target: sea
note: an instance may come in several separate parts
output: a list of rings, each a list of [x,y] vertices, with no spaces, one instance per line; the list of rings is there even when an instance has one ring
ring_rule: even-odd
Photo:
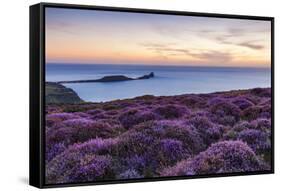
[[[45,74],[46,81],[51,82],[74,80],[82,80],[97,79],[111,75],[123,75],[134,78],[142,76],[154,72],[154,78],[139,80],[116,82],[74,83],[68,83],[63,85],[72,89],[85,101],[98,102],[103,102],[121,99],[132,98],[143,95],[168,96],[192,93],[207,93],[232,90],[245,89],[260,87],[271,87],[271,72],[270,68],[247,68],[225,67],[211,67],[179,66],[135,65],[85,64],[61,64],[47,63],[46,66]]]

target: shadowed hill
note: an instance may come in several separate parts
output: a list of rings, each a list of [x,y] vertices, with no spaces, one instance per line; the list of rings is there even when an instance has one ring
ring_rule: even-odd
[[[67,88],[64,86],[60,84],[53,82],[46,82],[45,87],[45,99],[47,104],[50,103],[80,103],[84,101],[78,96],[76,92],[69,88]]]

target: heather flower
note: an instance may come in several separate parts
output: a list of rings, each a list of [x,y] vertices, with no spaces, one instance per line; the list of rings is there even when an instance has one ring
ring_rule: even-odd
[[[89,119],[81,118],[77,118],[79,119],[70,119],[63,122],[64,125],[68,127],[76,128],[80,128],[92,126],[95,122],[93,120]]]
[[[202,117],[198,116],[189,120],[189,123],[193,125],[198,131],[199,133],[206,145],[208,145],[219,140],[221,138],[223,131],[223,129],[221,125],[218,125],[211,122],[207,117]]]
[[[164,121],[159,121],[153,125],[153,127],[154,133],[157,129],[157,132],[163,134],[160,136],[167,138],[173,139],[181,141],[184,147],[190,154],[193,153],[197,153],[203,150],[206,146],[202,139],[199,132],[198,131],[194,126],[189,124],[182,121],[174,121],[162,120]]]
[[[194,111],[196,112],[191,113],[191,115],[187,117],[187,119],[195,117],[208,117],[210,115],[208,111],[200,110],[198,111]]]
[[[140,123],[149,121],[159,119],[159,116],[156,114],[150,111],[144,110],[140,110],[132,109],[124,113],[122,113],[119,117],[119,119],[122,125],[126,128],[131,128],[135,125]]]
[[[62,122],[62,121],[66,120],[79,118],[79,116],[74,115],[76,114],[68,113],[52,113],[54,114],[50,114],[46,115],[46,125],[51,126],[55,124],[56,123]]]
[[[223,99],[214,99],[209,102],[210,106],[210,112],[213,114],[214,120],[221,124],[228,125],[232,125],[239,120],[240,116],[240,111],[239,107],[238,107],[232,103],[229,102]]]
[[[73,143],[77,141],[75,131],[72,130],[74,129],[62,127],[60,128],[57,127],[56,129],[47,131],[46,134],[46,147],[49,149],[54,145],[58,143],[63,143],[64,145],[68,145]]]
[[[259,105],[262,106],[267,106],[271,105],[272,100],[270,99],[272,98],[264,98],[260,101]]]
[[[55,157],[57,155],[63,152],[66,148],[64,144],[65,143],[59,143],[55,144],[51,146],[46,148],[46,160],[49,161]]]
[[[46,114],[58,113],[62,112],[61,108],[57,106],[51,105],[46,105]]]
[[[242,114],[243,118],[247,120],[254,120],[258,118],[258,116],[259,118],[262,112],[263,112],[263,108],[260,106],[254,106],[250,107],[244,110]]]
[[[214,97],[210,99],[209,98],[208,105],[211,106],[216,105],[226,102],[226,99],[218,96]]]
[[[271,103],[267,105],[263,105],[262,107],[262,111],[260,115],[260,118],[267,118],[267,119],[271,118],[271,111],[272,113]]]
[[[188,107],[189,108],[200,108],[204,107],[206,103],[203,98],[200,97],[195,95],[190,95],[183,97],[180,102],[184,105]]]
[[[80,119],[75,119],[67,120],[62,123],[64,126],[60,128],[57,128],[52,131],[48,131],[46,141],[47,139],[47,146],[50,147],[54,144],[59,143],[63,143],[66,145],[68,145],[79,142],[84,142],[91,139],[100,137],[101,138],[108,138],[117,136],[119,133],[123,131],[122,129],[104,122],[89,120],[90,119],[78,118]]]
[[[166,119],[173,119],[182,117],[184,115],[189,115],[190,113],[190,111],[185,107],[177,105],[172,104],[161,106],[159,106],[153,111],[161,116]]]
[[[264,166],[258,158],[250,147],[246,144],[240,141],[222,141],[224,142],[219,142],[212,145],[205,151],[194,157],[190,163],[186,167],[186,174],[205,174],[222,173],[241,172],[245,172],[263,170]]]
[[[117,167],[120,168],[116,170],[122,169],[120,170],[123,171],[129,168],[132,169],[136,170],[137,172],[141,172],[143,173],[147,165],[150,161],[147,161],[145,156],[143,155],[134,154],[128,157],[123,158],[119,158],[119,162],[118,160],[120,166]],[[120,155],[119,157],[121,157]]]
[[[232,129],[228,131],[223,135],[223,140],[236,140],[238,135],[238,133],[234,130]]]
[[[123,172],[119,175],[116,177],[119,179],[132,179],[143,178],[143,176],[139,174],[136,170],[132,169],[129,169]]]
[[[238,134],[238,139],[243,141],[247,143],[255,152],[260,153],[271,149],[270,142],[270,140],[267,134],[267,133],[264,132],[259,130],[251,129],[247,129],[242,131]]]
[[[235,126],[231,129],[237,132],[239,132],[247,129],[251,129],[255,128],[255,125],[252,123],[247,122],[249,121],[241,121],[236,124],[234,125]]]
[[[175,164],[177,165],[167,167],[163,169],[160,173],[160,176],[182,176],[187,175],[186,172],[186,168],[191,164],[188,164],[192,161],[189,159],[185,159],[187,160],[183,160],[177,163]],[[193,174],[188,174],[191,175],[195,175]]]
[[[270,131],[271,129],[271,120],[264,118],[259,118],[251,122],[255,127],[256,129],[264,131]]]
[[[74,112],[73,114],[82,118],[89,118],[92,116],[88,114],[83,112]]]
[[[69,175],[68,182],[84,182],[102,180],[109,180],[114,178],[115,176],[114,172],[112,172],[111,168],[112,158],[109,156],[101,156],[98,155],[94,156],[89,156],[88,162],[87,160],[85,164],[81,163],[74,167]]]
[[[160,166],[165,165],[163,166],[170,165],[171,165],[185,157],[187,154],[185,150],[181,141],[172,139],[162,139],[159,143],[155,145],[155,147],[152,152],[153,158],[156,159]]]
[[[113,110],[111,111],[106,112],[107,115],[110,116],[114,116],[120,113],[118,112],[120,111]]]
[[[111,179],[114,175],[111,168],[112,166],[112,160],[111,156],[106,154],[110,152],[110,147],[116,143],[115,140],[109,139],[101,140],[103,139],[95,139],[97,140],[92,140],[86,143],[80,144],[76,144],[70,147],[60,154],[56,155],[51,161],[47,163],[46,170],[46,182],[50,184],[59,183],[75,182],[84,181],[92,181],[102,179]],[[103,154],[105,155],[98,155]]]
[[[127,132],[123,134],[123,135],[119,137],[119,141],[118,142],[115,146],[115,151],[118,155],[124,157],[128,157],[137,154],[142,155],[146,153],[147,151],[147,149],[151,148],[151,146],[155,141],[155,139],[151,136],[144,134],[140,132]]]
[[[245,98],[241,97],[238,97],[236,98],[231,102],[238,106],[241,110],[247,109],[249,107],[253,106],[253,103]]]
[[[68,148],[68,152],[74,152],[78,151],[82,153],[87,153],[92,154],[90,153],[101,154],[108,154],[112,152],[113,146],[117,143],[118,139],[113,139],[111,138],[107,139],[95,138],[97,139],[92,139],[86,142],[82,143],[76,143],[72,145]]]
[[[99,114],[105,111],[101,110],[102,109],[90,109],[92,110],[88,110],[86,113],[90,115],[94,115]]]

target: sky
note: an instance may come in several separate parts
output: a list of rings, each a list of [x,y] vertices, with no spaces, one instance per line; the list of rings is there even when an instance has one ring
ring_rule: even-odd
[[[89,10],[58,8],[46,8],[46,63],[64,63],[87,64],[132,64],[165,65],[208,66],[243,67],[270,67],[271,60],[271,25],[270,21],[202,17],[135,13]]]

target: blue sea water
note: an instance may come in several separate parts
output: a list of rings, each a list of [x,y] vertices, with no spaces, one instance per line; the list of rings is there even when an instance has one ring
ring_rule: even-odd
[[[189,93],[208,93],[212,92],[252,88],[259,87],[271,87],[271,73],[270,68],[240,68],[218,67],[163,66],[128,65],[100,65],[64,64],[46,64],[46,81],[52,81],[50,82],[73,80],[98,79],[110,75],[124,75],[130,77],[137,77],[154,72],[155,77],[150,79],[120,82],[94,83],[80,83],[64,84],[65,86],[73,89],[82,99],[86,101],[101,102],[135,97],[145,95],[153,95],[157,96],[164,95],[164,96],[177,95]]]

